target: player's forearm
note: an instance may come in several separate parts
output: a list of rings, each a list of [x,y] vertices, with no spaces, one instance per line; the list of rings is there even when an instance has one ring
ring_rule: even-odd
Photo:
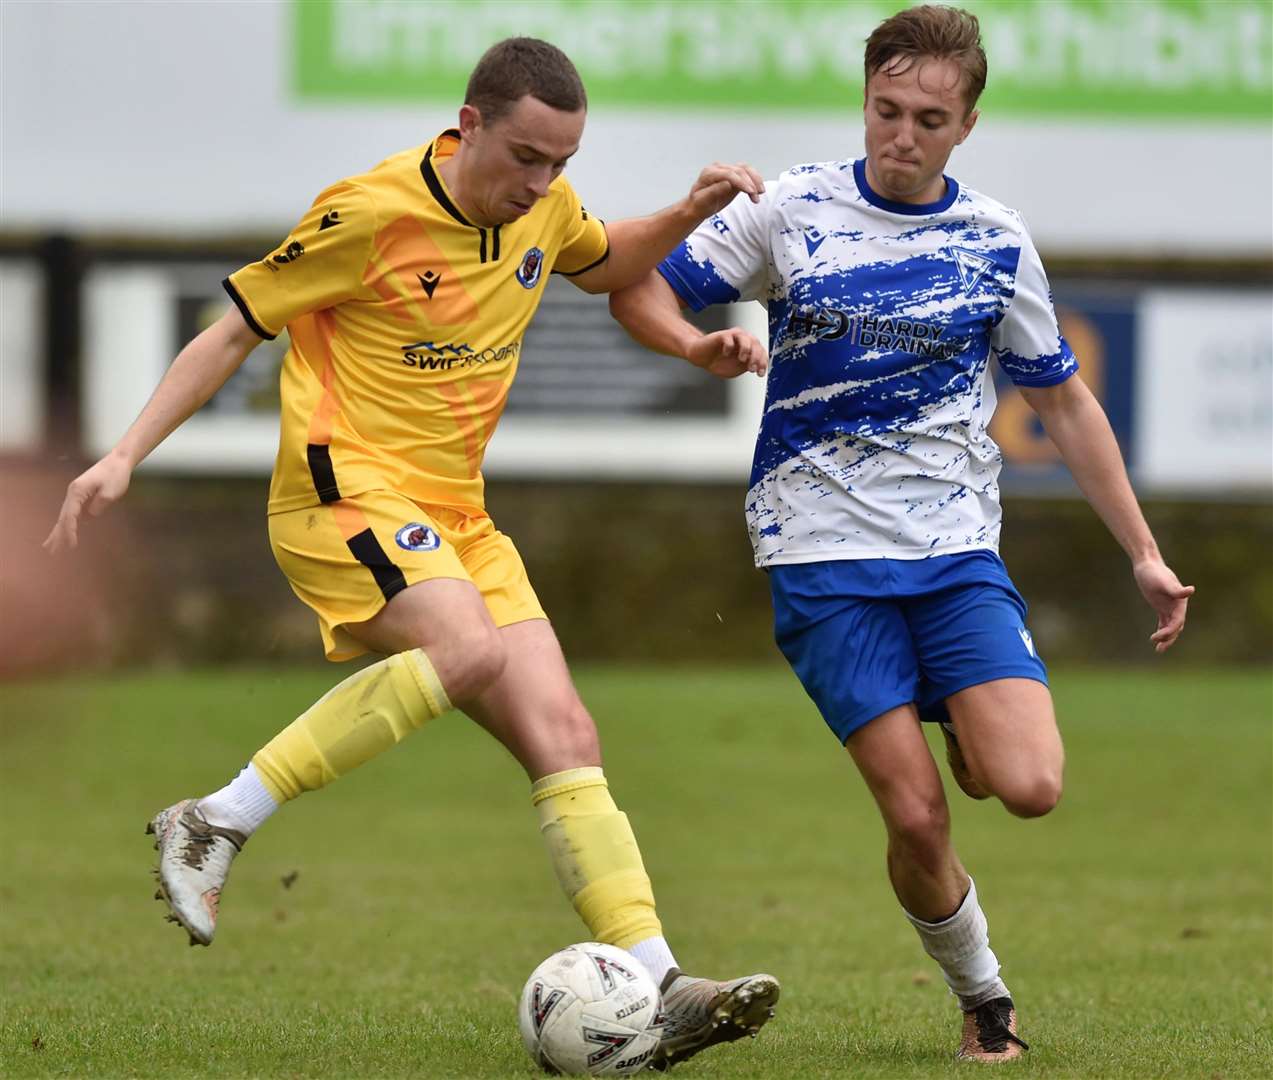
[[[1161,557],[1155,541],[1142,513],[1130,483],[1118,444],[1103,409],[1087,387],[1076,376],[1057,387],[1024,391],[1027,400],[1039,415],[1045,429],[1053,441],[1083,494],[1134,564]]]
[[[237,369],[260,339],[246,326],[237,310],[231,309],[226,316],[202,332],[183,348],[166,372],[145,407],[110,453],[126,463],[131,470],[170,434],[212,397]]]
[[[686,358],[691,344],[702,336],[702,332],[683,317],[677,296],[658,271],[650,270],[643,279],[610,295],[610,313],[636,341],[651,350],[666,355]]]
[[[610,251],[605,262],[595,269],[573,280],[589,292],[613,292],[638,282],[657,266],[702,221],[691,208],[687,199],[652,215],[606,223]]]

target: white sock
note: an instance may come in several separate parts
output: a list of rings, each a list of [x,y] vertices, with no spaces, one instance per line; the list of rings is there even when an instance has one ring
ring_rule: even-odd
[[[228,785],[198,801],[198,807],[210,824],[237,830],[249,836],[277,810],[279,805],[264,786],[252,763],[248,763]]]
[[[917,930],[925,950],[940,966],[950,991],[958,997],[962,1009],[968,1011],[995,998],[1009,995],[1006,986],[999,977],[1000,964],[989,946],[987,921],[979,905],[975,885],[970,878],[968,893],[954,915],[937,923],[926,922],[906,913],[907,917]]]
[[[657,986],[661,986],[668,971],[678,965],[665,939],[661,936],[652,936],[633,945],[628,950],[647,970]]]

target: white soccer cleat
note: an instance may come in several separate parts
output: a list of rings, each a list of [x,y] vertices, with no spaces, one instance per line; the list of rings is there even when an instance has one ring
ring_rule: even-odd
[[[715,1044],[737,1040],[745,1036],[755,1037],[761,1028],[775,1013],[780,991],[779,981],[768,974],[757,974],[725,982],[688,976],[673,968],[667,974],[660,989],[663,1001],[663,1033],[652,1063],[653,1069],[664,1070]]]
[[[214,936],[220,896],[232,862],[246,841],[246,836],[238,831],[210,824],[198,808],[196,800],[190,798],[158,812],[147,826],[146,832],[156,837],[154,846],[160,853],[156,875],[160,884],[155,898],[167,901],[171,913],[167,918],[178,923],[190,934],[190,945],[210,945]]]

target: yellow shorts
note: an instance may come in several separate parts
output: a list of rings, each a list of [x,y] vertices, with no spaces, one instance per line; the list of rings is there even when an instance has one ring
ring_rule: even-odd
[[[514,545],[485,514],[475,516],[450,507],[420,504],[389,491],[373,491],[329,503],[268,516],[270,542],[276,559],[296,595],[317,614],[327,659],[335,661],[348,659],[369,651],[344,630],[344,624],[370,620],[395,594],[420,581],[447,578],[471,581],[478,589],[497,627],[545,616]]]

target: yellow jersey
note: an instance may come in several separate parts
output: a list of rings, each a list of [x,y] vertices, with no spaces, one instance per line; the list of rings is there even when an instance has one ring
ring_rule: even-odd
[[[548,273],[578,274],[602,262],[609,252],[604,224],[588,214],[563,176],[519,220],[490,228],[475,227],[460,211],[435,167],[459,146],[459,132],[449,129],[429,144],[395,154],[371,170],[325,189],[279,249],[230,275],[223,285],[253,330],[268,340],[287,327],[291,343],[281,371],[281,435],[269,499],[271,514],[328,502],[372,490],[391,490],[419,502],[480,510],[483,506],[482,459],[516,373],[524,332],[542,297]]]

